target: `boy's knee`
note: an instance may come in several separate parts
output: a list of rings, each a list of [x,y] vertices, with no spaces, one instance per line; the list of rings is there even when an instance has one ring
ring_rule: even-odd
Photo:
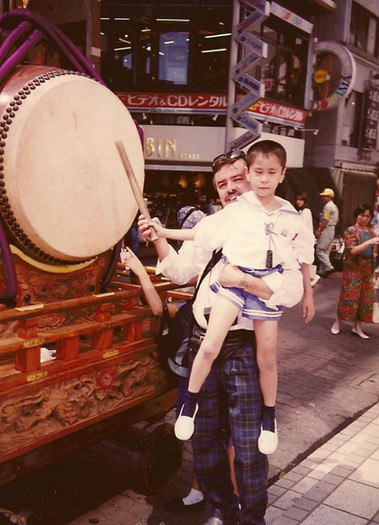
[[[217,356],[219,352],[218,347],[212,341],[208,341],[204,339],[199,351],[207,361],[213,361]]]

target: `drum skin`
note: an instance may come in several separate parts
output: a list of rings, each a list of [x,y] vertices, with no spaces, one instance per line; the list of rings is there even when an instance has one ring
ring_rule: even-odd
[[[39,66],[21,66],[8,79],[0,92],[0,205],[1,213],[14,242],[26,253],[37,259],[52,263],[71,262],[87,260],[113,247],[128,230],[137,212],[137,205],[116,146],[116,141],[122,141],[141,190],[144,182],[144,164],[142,146],[136,127],[127,109],[114,93],[94,79],[77,72]]]

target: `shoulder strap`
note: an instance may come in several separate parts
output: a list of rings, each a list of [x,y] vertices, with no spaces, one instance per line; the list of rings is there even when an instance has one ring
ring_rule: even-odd
[[[197,210],[197,208],[196,207],[192,207],[191,209],[187,211],[187,212],[181,221],[179,225],[180,230],[181,229],[183,225],[188,218],[193,212]]]
[[[221,258],[222,254],[222,250],[221,249],[217,251],[215,249],[213,252],[212,257],[206,266],[198,282],[194,293],[192,299],[192,303],[195,301],[199,288],[202,282],[206,276],[217,263]]]

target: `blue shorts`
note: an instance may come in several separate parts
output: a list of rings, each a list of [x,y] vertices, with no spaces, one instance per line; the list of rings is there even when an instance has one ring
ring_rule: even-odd
[[[217,281],[211,285],[211,290],[235,305],[238,309],[242,311],[242,316],[249,319],[278,321],[281,318],[283,310],[283,306],[279,305],[276,310],[266,306],[266,304],[255,295],[253,295],[239,288],[233,287],[225,287],[220,284],[219,281]],[[278,265],[274,268],[258,270],[240,267],[240,270],[256,277],[262,277],[270,274],[274,272],[283,272],[282,265]]]

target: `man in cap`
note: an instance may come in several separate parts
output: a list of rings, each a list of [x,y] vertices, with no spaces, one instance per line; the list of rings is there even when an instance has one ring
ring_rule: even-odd
[[[333,200],[334,198],[334,191],[326,187],[320,195],[324,203],[323,210],[321,216],[321,221],[318,228],[315,233],[317,239],[316,254],[318,261],[318,274],[322,277],[327,277],[332,274],[335,270],[330,261],[330,257],[331,245],[335,235],[335,226],[337,225],[339,218],[339,212],[337,207]]]

